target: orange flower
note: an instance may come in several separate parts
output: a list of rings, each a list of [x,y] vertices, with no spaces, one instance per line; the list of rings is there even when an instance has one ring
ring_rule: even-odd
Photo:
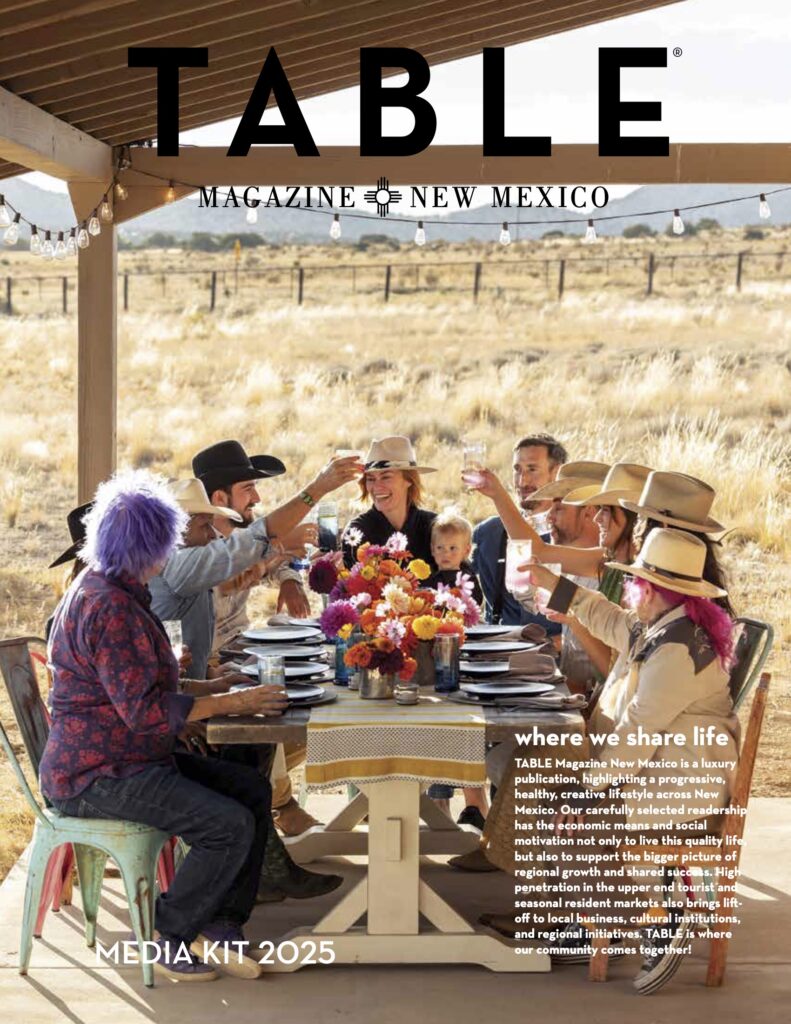
[[[379,619],[374,610],[370,608],[366,608],[362,613],[360,619],[360,624],[362,631],[368,634],[372,634],[375,632],[379,622]]]
[[[358,643],[349,649],[344,656],[344,661],[347,666],[355,668],[367,668],[370,664],[372,653],[369,647],[366,643]]]
[[[417,668],[417,664],[416,660],[410,657],[406,657],[404,663],[403,669],[399,672],[399,679],[403,681],[409,681],[413,676]]]
[[[385,576],[390,577],[397,575],[403,575],[400,567],[397,562],[391,559],[383,559],[380,563],[378,568],[380,573]]]

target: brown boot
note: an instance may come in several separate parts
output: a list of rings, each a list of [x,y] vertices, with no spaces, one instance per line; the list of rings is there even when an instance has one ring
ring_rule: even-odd
[[[488,860],[483,849],[479,847],[467,853],[449,858],[448,865],[457,869],[470,872],[494,872],[500,870]]]
[[[300,835],[312,827],[323,824],[316,819],[301,807],[293,797],[281,807],[273,809],[273,818],[277,827],[285,836],[292,837]]]

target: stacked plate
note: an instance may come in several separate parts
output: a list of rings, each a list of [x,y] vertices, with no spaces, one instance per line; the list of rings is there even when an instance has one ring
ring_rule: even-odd
[[[247,629],[241,635],[252,644],[244,649],[244,653],[253,658],[269,656],[279,656],[284,657],[287,694],[290,702],[297,705],[306,705],[325,702],[333,697],[319,683],[333,682],[335,673],[328,664],[321,644],[327,640],[314,620],[289,620],[289,624]],[[258,667],[254,662],[242,667],[241,672],[255,681],[258,676]]]

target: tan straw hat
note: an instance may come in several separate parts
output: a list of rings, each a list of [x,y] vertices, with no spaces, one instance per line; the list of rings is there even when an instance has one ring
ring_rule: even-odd
[[[406,436],[390,436],[382,439],[372,441],[364,461],[364,468],[366,472],[391,469],[412,470],[423,473],[436,473],[436,469],[418,465],[415,451],[412,444]]]
[[[606,562],[607,567],[618,569],[657,585],[685,595],[702,597],[711,599],[725,596],[728,592],[702,579],[707,550],[706,544],[694,534],[678,529],[668,529],[656,527],[649,532],[634,563],[630,565],[617,562]]]
[[[588,461],[577,461],[563,464],[559,469],[556,479],[540,488],[530,495],[530,501],[553,500],[557,498],[564,499],[573,490],[588,486],[597,486],[602,484],[610,468],[608,464]]]
[[[203,483],[197,479],[192,478],[174,482],[170,486],[171,491],[182,510],[191,515],[201,514],[218,515],[226,517],[237,522],[243,522],[243,517],[232,509],[220,506],[211,505]]]
[[[566,504],[616,506],[622,500],[636,500],[640,495],[646,480],[651,472],[650,468],[637,464],[617,463],[612,466],[602,484],[579,488],[567,494],[564,500]]]
[[[667,525],[696,532],[717,533],[724,531],[725,527],[708,515],[717,492],[704,482],[682,472],[651,472],[637,501],[627,500],[621,501],[622,506],[645,517],[657,520]]]

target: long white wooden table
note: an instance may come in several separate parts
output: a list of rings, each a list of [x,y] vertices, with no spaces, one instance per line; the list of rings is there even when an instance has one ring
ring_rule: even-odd
[[[471,925],[420,876],[420,854],[462,852],[476,847],[480,833],[472,827],[458,826],[424,794],[425,785],[417,781],[388,781],[363,784],[360,792],[334,820],[286,842],[293,857],[303,862],[330,855],[368,855],[367,873],[318,923],[284,934],[280,941],[331,940],[337,963],[475,963],[496,971],[538,972],[550,970],[549,956],[524,947],[521,951],[495,933]],[[208,721],[208,742],[216,744],[306,742],[309,709],[291,709],[278,719],[249,716],[216,717]],[[516,732],[531,731],[534,726],[541,732],[571,733],[583,731],[583,717],[576,711],[554,712],[484,708],[486,742],[512,741]],[[292,973],[303,965],[299,962],[293,964],[273,963],[264,970]],[[420,930],[420,914],[433,928]],[[357,828],[367,815],[368,831]],[[365,915],[365,925],[356,924]]]

